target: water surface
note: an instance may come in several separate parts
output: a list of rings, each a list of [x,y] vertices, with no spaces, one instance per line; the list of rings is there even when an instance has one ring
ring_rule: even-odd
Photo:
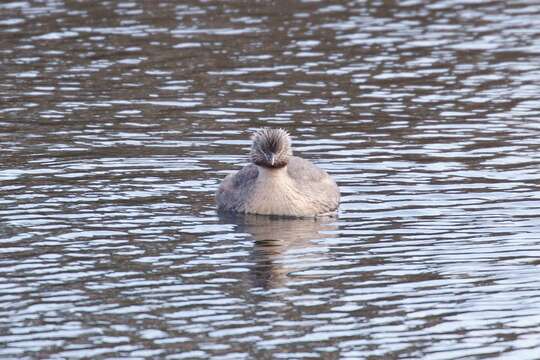
[[[185,1],[181,3],[37,1],[11,1],[0,3],[0,358],[157,358],[414,359],[503,358],[536,359],[540,357],[540,99],[540,7],[536,1],[369,1],[347,2],[325,0],[297,2]],[[312,160],[335,177],[343,195],[338,219],[329,221],[262,219],[258,217],[221,217],[216,214],[212,196],[222,177],[246,164],[250,131],[261,126],[284,127],[292,133],[296,154]]]

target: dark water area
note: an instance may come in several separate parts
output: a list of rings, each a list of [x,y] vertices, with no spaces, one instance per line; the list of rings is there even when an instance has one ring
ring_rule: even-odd
[[[540,359],[540,5],[538,1],[441,0],[437,1],[184,1],[180,2],[124,1],[3,1],[0,10],[0,359],[52,358],[279,359],[484,359]],[[217,216],[213,195],[221,179],[246,163],[251,130],[262,126],[282,127],[292,132],[295,154],[312,160],[336,178],[343,196],[338,219],[323,221]]]

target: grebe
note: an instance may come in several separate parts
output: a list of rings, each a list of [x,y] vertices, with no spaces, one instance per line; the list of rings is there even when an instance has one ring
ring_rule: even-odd
[[[216,199],[218,210],[240,213],[294,217],[306,217],[329,216],[335,215],[339,204],[340,195],[338,186],[332,178],[323,170],[319,168],[309,161],[292,155],[291,141],[288,132],[282,129],[263,128],[256,131],[252,137],[253,143],[251,148],[250,159],[251,163],[235,173],[229,175],[224,179],[216,193]]]

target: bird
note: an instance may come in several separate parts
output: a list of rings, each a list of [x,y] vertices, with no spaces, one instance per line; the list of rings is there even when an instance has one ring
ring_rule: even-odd
[[[307,160],[293,155],[290,135],[286,130],[279,128],[264,128],[256,129],[251,138],[252,142],[249,159],[250,163],[235,173],[229,174],[221,183],[216,193],[216,200],[218,211],[226,212],[300,218],[336,216],[340,198],[340,192],[336,183],[326,172]]]

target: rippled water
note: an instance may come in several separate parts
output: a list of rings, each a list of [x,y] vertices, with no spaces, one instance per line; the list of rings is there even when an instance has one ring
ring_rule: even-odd
[[[479,358],[540,359],[540,6],[537,1],[307,1],[301,2],[185,1],[174,3],[140,2],[82,2],[49,0],[0,3],[0,358],[152,357],[241,359],[245,358],[438,359]],[[245,164],[250,131],[263,125],[284,127],[293,134],[296,153],[314,161],[338,179],[343,199],[338,220],[328,221],[217,217],[212,196],[221,178]]]

